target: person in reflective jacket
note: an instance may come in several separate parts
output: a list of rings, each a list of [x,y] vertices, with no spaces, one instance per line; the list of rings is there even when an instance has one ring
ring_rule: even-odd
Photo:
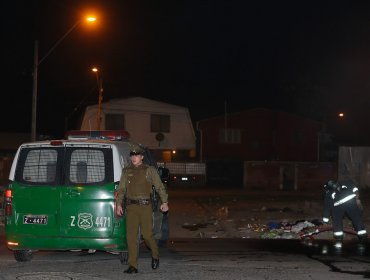
[[[343,219],[346,214],[351,221],[357,233],[358,238],[362,241],[365,241],[367,237],[367,233],[364,225],[362,216],[363,208],[359,196],[359,190],[352,180],[348,180],[339,182],[330,179],[324,186],[324,191],[325,195],[324,199],[323,220],[324,223],[328,223],[330,216],[332,217],[333,231],[334,238],[339,241],[342,241],[343,237]]]

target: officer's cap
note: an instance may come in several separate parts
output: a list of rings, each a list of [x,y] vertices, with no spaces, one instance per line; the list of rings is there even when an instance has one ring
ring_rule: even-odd
[[[138,147],[134,147],[130,149],[130,154],[129,154],[130,156],[137,155],[143,155],[144,152],[142,148]]]

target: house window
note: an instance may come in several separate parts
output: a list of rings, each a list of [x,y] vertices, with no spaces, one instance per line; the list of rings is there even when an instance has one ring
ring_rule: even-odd
[[[241,142],[241,133],[240,129],[220,129],[219,132],[219,143],[224,144],[240,144]]]
[[[105,129],[108,130],[124,130],[125,128],[125,121],[124,114],[105,114]]]
[[[151,117],[151,132],[170,132],[170,116],[168,115],[164,115],[152,114]]]

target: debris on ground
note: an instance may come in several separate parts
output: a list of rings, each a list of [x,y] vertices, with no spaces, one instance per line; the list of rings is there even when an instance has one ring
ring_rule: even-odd
[[[268,231],[261,235],[261,238],[266,239],[295,239],[300,238],[303,232],[308,231],[308,232],[317,230],[317,226],[323,224],[317,220],[310,221],[304,220],[299,220],[292,224],[288,223],[285,221],[281,222],[283,223],[268,222]]]
[[[185,229],[187,229],[191,231],[195,231],[201,228],[203,228],[207,227],[207,224],[205,223],[195,223],[191,224],[187,223],[185,223],[181,226]]]

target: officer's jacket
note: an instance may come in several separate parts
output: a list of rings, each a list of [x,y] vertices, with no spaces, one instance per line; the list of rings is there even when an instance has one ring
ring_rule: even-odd
[[[117,202],[121,204],[125,195],[130,199],[149,199],[152,191],[152,186],[154,186],[160,197],[162,203],[168,202],[168,195],[159,175],[156,169],[152,166],[147,165],[143,163],[137,167],[132,164],[129,165],[123,169],[119,185],[117,189]]]
[[[345,204],[352,200],[356,197],[356,193],[358,192],[358,188],[356,187],[352,181],[344,181],[338,183],[340,187],[338,189],[334,190],[325,190],[323,217],[324,222],[328,222],[331,211],[335,209],[335,207],[336,207],[340,205]]]

